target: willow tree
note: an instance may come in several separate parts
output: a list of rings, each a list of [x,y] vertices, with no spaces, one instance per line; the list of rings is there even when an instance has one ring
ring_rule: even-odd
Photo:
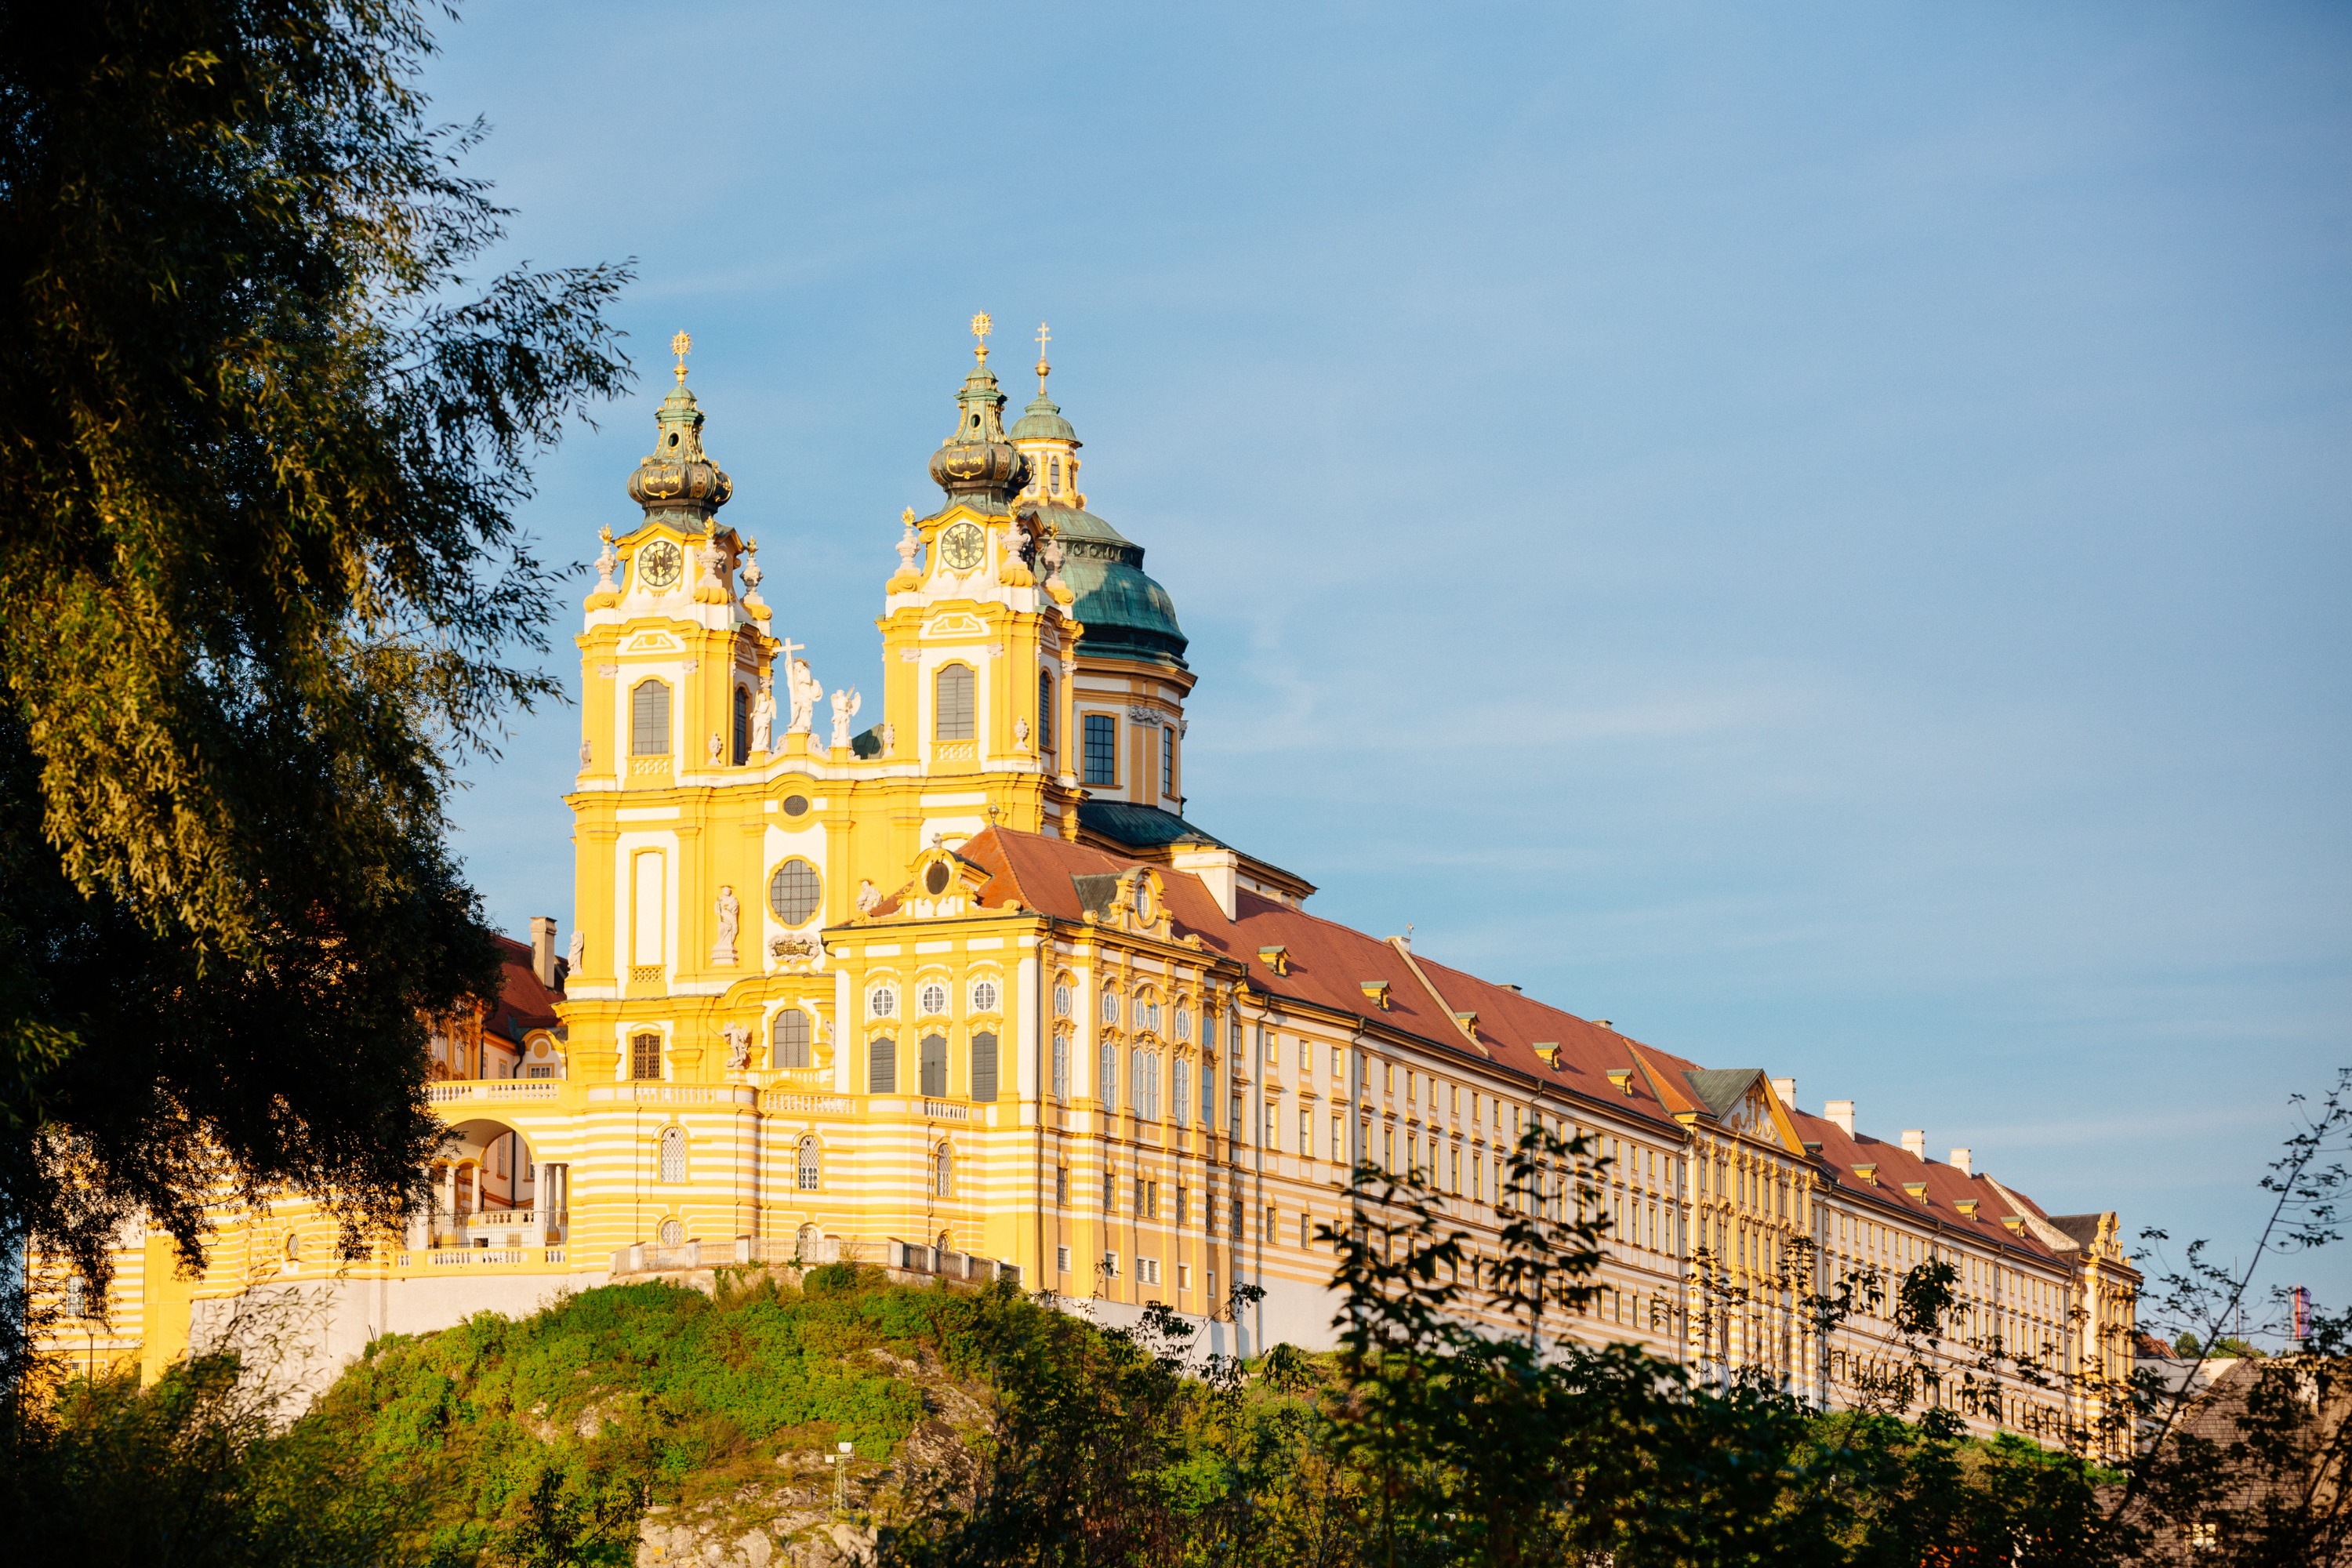
[[[405,0],[0,0],[0,1225],[103,1278],[106,1239],[141,1215],[200,1257],[208,1199],[296,1191],[331,1197],[353,1228],[397,1217],[436,1134],[424,1100],[425,1016],[487,993],[497,969],[478,902],[445,847],[451,758],[497,742],[503,715],[555,689],[531,663],[551,576],[515,530],[531,459],[629,374],[604,311],[627,272],[609,267],[465,275],[500,238],[504,211],[461,165],[481,128],[434,125],[415,83],[432,40]]]

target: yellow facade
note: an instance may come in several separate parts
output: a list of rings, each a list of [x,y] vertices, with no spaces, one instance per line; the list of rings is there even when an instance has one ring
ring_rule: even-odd
[[[880,585],[881,677],[871,695],[824,688],[760,595],[755,545],[719,521],[732,483],[702,449],[703,416],[679,373],[629,490],[643,517],[605,544],[582,616],[574,931],[553,1014],[495,1049],[451,1039],[428,1092],[452,1130],[432,1209],[359,1258],[331,1257],[331,1226],[305,1203],[225,1215],[210,1271],[176,1280],[161,1244],[129,1239],[90,1356],[137,1357],[151,1373],[256,1284],[314,1289],[335,1355],[384,1331],[425,1329],[633,1274],[846,1258],[922,1271],[1012,1275],[1115,1318],[1157,1300],[1212,1321],[1219,1349],[1330,1342],[1329,1257],[1312,1229],[1342,1221],[1347,1173],[1357,1160],[1430,1173],[1452,1219],[1490,1242],[1504,1156],[1530,1116],[1594,1136],[1610,1158],[1601,1201],[1613,1226],[1597,1306],[1568,1330],[1721,1370],[1756,1367],[1833,1405],[1893,1346],[1867,1314],[1823,1338],[1801,1302],[1843,1273],[1951,1258],[1972,1282],[1971,1310],[2048,1332],[2068,1368],[2104,1368],[2128,1331],[2133,1278],[2113,1247],[2074,1235],[1985,1176],[1809,1119],[1759,1073],[1710,1071],[1306,911],[1313,886],[1186,823],[1180,754],[1192,679],[1171,611],[1133,545],[1085,509],[1076,438],[1043,391],[1009,431],[983,346],[957,398],[957,426],[929,462],[944,503],[900,524],[898,568]],[[2013,1411],[1978,1423],[2037,1424],[2023,1383]],[[550,932],[530,963],[556,986]],[[1235,1315],[1237,1284],[1265,1293]]]

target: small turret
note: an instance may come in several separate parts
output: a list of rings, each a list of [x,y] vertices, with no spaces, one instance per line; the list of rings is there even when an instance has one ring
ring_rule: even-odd
[[[972,319],[971,331],[977,340],[975,365],[958,397],[959,426],[929,459],[929,473],[950,499],[987,511],[1001,511],[1011,493],[1022,487],[1024,468],[1019,451],[1007,441],[1001,416],[1006,399],[986,363],[989,351],[985,341],[992,324],[984,311]]]

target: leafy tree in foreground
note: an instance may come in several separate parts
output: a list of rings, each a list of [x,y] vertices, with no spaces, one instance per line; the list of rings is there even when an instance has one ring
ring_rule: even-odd
[[[432,43],[408,0],[0,0],[0,1233],[68,1252],[95,1281],[116,1226],[143,1212],[194,1258],[208,1197],[290,1188],[333,1198],[354,1227],[401,1213],[436,1130],[423,1103],[424,1015],[486,993],[496,969],[476,900],[444,847],[448,757],[495,740],[500,711],[556,690],[512,658],[535,646],[549,578],[510,521],[534,454],[628,374],[603,311],[626,273],[607,268],[461,277],[500,236],[501,209],[457,164],[480,130],[431,127],[413,80]]]

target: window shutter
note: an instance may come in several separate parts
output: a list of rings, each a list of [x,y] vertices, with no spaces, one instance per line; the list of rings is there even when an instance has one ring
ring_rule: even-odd
[[[971,1099],[976,1101],[992,1102],[998,1098],[998,1037],[992,1032],[978,1032],[971,1037]]]
[[[947,1041],[943,1036],[933,1034],[922,1037],[919,1046],[919,1092],[925,1096],[944,1097],[947,1093]]]
[[[670,752],[670,690],[667,684],[656,679],[640,683],[632,692],[632,755],[667,755]]]
[[[976,735],[975,700],[975,676],[971,666],[950,663],[940,669],[935,683],[935,738],[941,741],[972,740]]]
[[[869,1048],[869,1093],[892,1093],[896,1091],[896,1048],[894,1037],[885,1037],[872,1040]]]

